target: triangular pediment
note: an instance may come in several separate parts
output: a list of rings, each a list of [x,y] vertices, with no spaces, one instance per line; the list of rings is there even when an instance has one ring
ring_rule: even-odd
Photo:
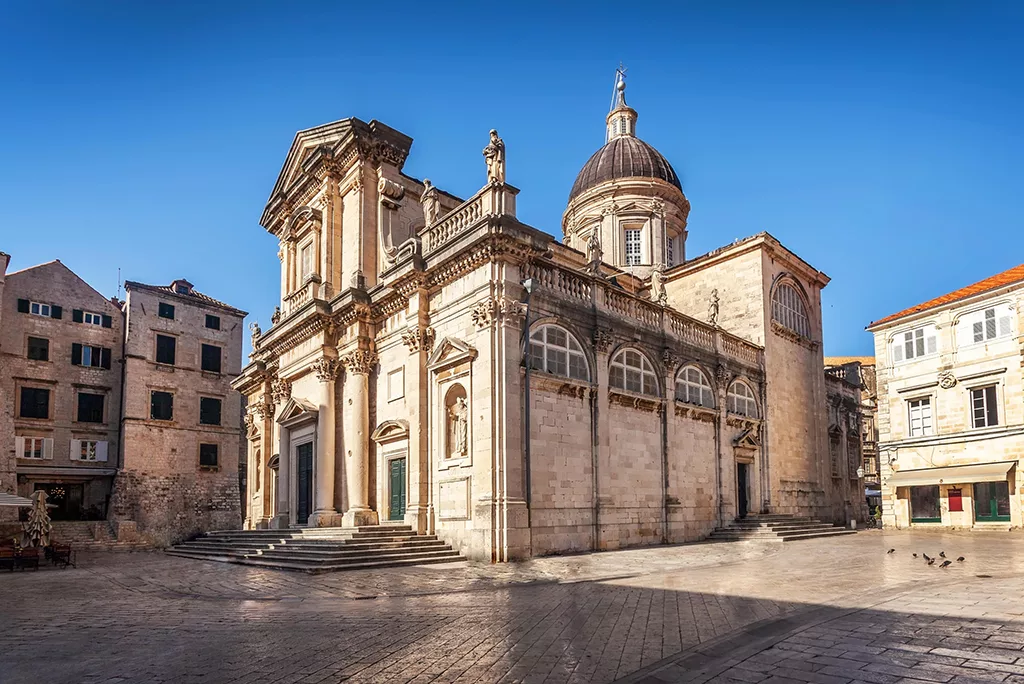
[[[756,428],[746,428],[732,440],[735,447],[756,449],[760,447],[761,443]]]
[[[318,408],[309,401],[295,397],[291,397],[284,405],[277,419],[278,423],[283,425],[308,420],[315,420],[318,415]]]
[[[259,438],[260,434],[259,430],[255,422],[248,428],[246,435],[246,440],[256,440]]]
[[[465,361],[472,361],[477,356],[477,351],[469,344],[456,338],[446,337],[438,342],[428,360],[428,368],[435,369],[444,367]]]

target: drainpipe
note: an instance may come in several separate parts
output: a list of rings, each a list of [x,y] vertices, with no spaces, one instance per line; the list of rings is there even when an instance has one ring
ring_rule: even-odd
[[[529,339],[531,304],[531,296],[536,284],[531,277],[521,282],[526,294],[526,311],[521,338],[521,350],[525,365],[524,379],[523,444],[525,480],[525,497],[527,508],[527,521],[528,527],[532,527],[532,509],[531,440],[531,369],[532,363],[529,354]]]

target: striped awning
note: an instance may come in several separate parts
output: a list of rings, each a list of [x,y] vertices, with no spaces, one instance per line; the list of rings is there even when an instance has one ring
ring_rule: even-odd
[[[34,504],[30,499],[8,493],[0,492],[0,507],[30,507]]]
[[[934,468],[899,471],[890,476],[887,481],[889,485],[895,487],[946,484],[959,484],[995,481],[1006,481],[1008,471],[1015,465],[1016,461],[999,462]]]

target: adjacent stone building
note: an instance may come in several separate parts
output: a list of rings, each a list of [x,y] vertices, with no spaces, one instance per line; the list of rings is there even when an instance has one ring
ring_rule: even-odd
[[[487,184],[465,201],[401,171],[413,140],[380,122],[346,119],[297,133],[260,223],[280,240],[281,297],[268,330],[254,329],[252,359],[234,385],[247,397],[248,482],[245,527],[354,526],[397,520],[442,537],[471,557],[501,561],[549,553],[699,539],[738,516],[763,512],[800,513],[845,523],[863,486],[846,471],[836,478],[830,469],[819,294],[829,278],[764,233],[694,259],[685,258],[689,203],[671,163],[635,135],[637,112],[627,105],[621,78],[604,145],[583,167],[571,191],[560,242],[515,218],[518,189],[506,182],[505,144],[494,130],[484,150]]]
[[[877,441],[877,392],[875,358],[870,356],[847,356],[843,357],[824,357],[826,375],[841,380],[857,388],[856,409],[857,419],[860,425],[859,448],[859,460],[864,472],[864,496],[871,512],[881,504]]]
[[[883,524],[888,527],[926,526],[964,528],[1002,528],[1022,526],[1022,487],[1024,483],[1024,399],[1022,325],[1021,313],[1024,296],[1024,264],[874,322],[867,329],[874,333],[877,364],[879,449],[882,481]]]
[[[150,542],[162,546],[208,528],[239,527],[238,486],[238,452],[241,435],[240,396],[229,386],[240,370],[243,313],[197,292],[183,279],[166,288],[127,282],[128,300],[107,299],[58,260],[5,275],[0,285],[0,488],[27,497],[40,488],[47,491],[55,521],[108,521],[115,537],[137,540],[137,532]],[[8,256],[0,255],[5,273]]]

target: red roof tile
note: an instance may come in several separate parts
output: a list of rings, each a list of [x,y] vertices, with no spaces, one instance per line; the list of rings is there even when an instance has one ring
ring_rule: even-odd
[[[896,320],[903,317],[955,302],[980,294],[1019,282],[1024,281],[1024,264],[1023,264],[968,286],[885,317],[870,324],[869,328]]]

